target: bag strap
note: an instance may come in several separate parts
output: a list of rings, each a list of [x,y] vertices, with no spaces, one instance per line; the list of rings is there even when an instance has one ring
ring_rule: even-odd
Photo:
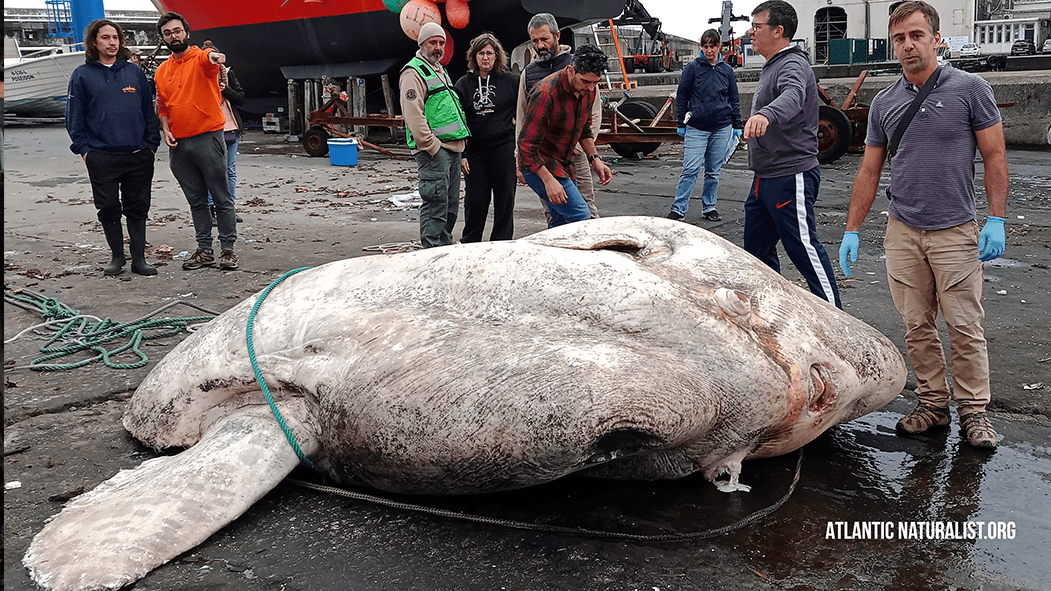
[[[892,160],[895,155],[899,144],[906,129],[915,115],[918,111],[922,103],[932,90],[936,83],[943,68],[939,66],[931,75],[915,97],[896,128],[888,146],[888,152]]]

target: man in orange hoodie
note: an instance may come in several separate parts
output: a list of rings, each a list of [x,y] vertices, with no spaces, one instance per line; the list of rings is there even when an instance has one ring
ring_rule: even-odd
[[[211,193],[215,209],[221,253],[218,259],[219,269],[234,270],[238,267],[234,246],[236,239],[236,216],[227,178],[227,155],[223,132],[225,119],[220,106],[221,98],[218,76],[226,56],[210,48],[202,49],[189,45],[190,27],[183,16],[170,12],[160,16],[157,28],[172,54],[155,72],[158,110],[164,140],[170,149],[170,168],[180,185],[190,206],[198,247],[196,251],[182,266],[188,271],[216,265],[216,260],[212,248],[212,218],[207,196]]]

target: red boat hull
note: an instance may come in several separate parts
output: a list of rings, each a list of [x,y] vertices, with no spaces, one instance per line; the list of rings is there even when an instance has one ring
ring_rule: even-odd
[[[275,106],[284,105],[287,95],[286,78],[366,76],[397,72],[413,55],[418,45],[401,30],[399,15],[385,9],[382,0],[324,0],[317,2],[290,0],[281,8],[279,0],[268,0],[269,7],[247,0],[208,2],[204,0],[160,0],[166,9],[184,15],[192,31],[190,39],[198,45],[209,39],[228,56],[228,63],[236,72],[250,99],[245,109],[256,113],[273,111]],[[549,0],[471,0],[471,20],[464,29],[454,29],[443,23],[453,36],[454,53],[449,69],[457,76],[465,70],[465,50],[470,39],[484,31],[493,31],[508,51],[528,40],[527,25],[530,18],[537,12],[552,12],[563,27],[586,20],[615,17],[623,10],[623,0],[579,0],[572,2]]]

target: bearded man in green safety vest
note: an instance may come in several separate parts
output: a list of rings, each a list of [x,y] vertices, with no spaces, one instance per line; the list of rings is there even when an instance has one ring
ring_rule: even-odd
[[[421,28],[418,40],[420,48],[415,57],[402,69],[399,80],[401,108],[407,131],[407,142],[417,162],[419,171],[419,190],[422,200],[419,217],[421,245],[425,248],[453,244],[452,231],[458,215],[462,156],[469,134],[465,115],[453,87],[440,63],[445,51],[446,37],[443,28],[435,23],[427,23]]]

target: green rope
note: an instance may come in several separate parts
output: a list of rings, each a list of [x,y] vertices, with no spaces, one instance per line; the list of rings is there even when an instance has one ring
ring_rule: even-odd
[[[287,278],[300,272],[310,269],[308,266],[287,272],[272,282],[267,288],[263,290],[252,308],[247,321],[246,338],[249,357],[253,371],[271,410],[283,431],[289,443],[301,461],[320,473],[324,473],[313,464],[302,450],[279,410],[263,377],[255,356],[253,340],[253,327],[256,314],[262,303],[272,290]]]
[[[180,303],[204,310],[187,302],[175,302],[133,322],[119,323],[108,318],[95,322],[81,316],[80,312],[72,309],[56,299],[24,289],[18,289],[5,285],[5,301],[42,315],[47,322],[57,322],[55,332],[40,350],[44,355],[35,359],[26,367],[36,371],[59,371],[77,368],[98,361],[113,369],[133,369],[145,366],[150,360],[139,347],[144,340],[176,335],[186,329],[191,323],[207,321],[213,318],[215,314],[182,318],[148,319],[165,309]],[[94,356],[76,361],[64,363],[46,363],[83,352],[93,352]],[[128,350],[139,359],[129,363],[118,363],[113,358]],[[126,338],[127,342],[113,349],[108,348],[107,342]]]

